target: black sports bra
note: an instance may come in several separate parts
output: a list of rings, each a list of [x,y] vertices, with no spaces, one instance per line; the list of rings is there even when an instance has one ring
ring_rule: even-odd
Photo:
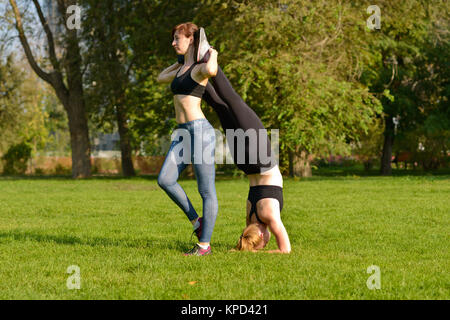
[[[195,62],[184,74],[177,78],[178,74],[182,67],[181,66],[171,84],[171,89],[174,95],[178,94],[185,95],[189,95],[197,97],[202,98],[203,94],[205,91],[206,86],[201,85],[192,79],[191,75],[191,70],[196,64]]]

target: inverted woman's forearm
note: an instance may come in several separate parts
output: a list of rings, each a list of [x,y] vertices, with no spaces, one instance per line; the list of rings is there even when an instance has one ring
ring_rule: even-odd
[[[206,64],[206,69],[209,75],[214,76],[216,75],[218,70],[217,55],[217,51],[213,50],[211,50],[210,53],[211,54],[209,59]]]
[[[279,219],[274,219],[269,225],[269,227],[276,239],[278,247],[280,253],[290,253],[291,249],[291,246],[288,234],[281,220]]]

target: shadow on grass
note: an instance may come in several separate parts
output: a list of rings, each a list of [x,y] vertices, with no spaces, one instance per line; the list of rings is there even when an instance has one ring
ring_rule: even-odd
[[[358,167],[343,167],[332,166],[328,167],[324,167],[313,170],[313,177],[345,177],[349,176],[372,177],[385,177],[380,174],[380,170],[378,169],[365,170]],[[414,170],[397,169],[393,168],[392,171],[392,175],[386,177],[401,177],[410,176],[441,177],[450,175],[450,168],[445,168],[433,171],[426,171],[418,169]]]
[[[71,175],[16,175],[12,176],[0,175],[0,180],[13,180],[11,181],[18,180],[61,180],[78,181],[101,180],[130,180],[141,179],[156,180],[158,175],[142,175],[134,177],[126,177],[118,175],[93,175],[92,177],[86,178],[73,179]]]
[[[54,243],[64,245],[84,245],[94,247],[117,247],[143,249],[164,249],[180,251],[184,253],[191,249],[193,245],[188,239],[186,241],[174,240],[163,240],[143,238],[139,239],[115,239],[99,237],[79,237],[68,235],[58,235],[44,234],[33,232],[26,232],[11,231],[7,232],[0,232],[0,240],[4,239],[6,240],[11,239],[14,241],[31,241],[47,243]],[[224,249],[230,247],[223,243],[215,242],[213,247]]]
[[[139,180],[147,180],[156,182],[158,175],[140,175],[133,177],[126,177],[119,175],[94,175],[88,178],[73,179],[70,175],[22,175],[10,176],[0,175],[0,181],[4,180],[8,181],[29,180],[52,180],[71,181],[124,180],[128,181]],[[345,167],[331,166],[329,167],[321,167],[312,171],[312,177],[302,178],[303,179],[323,179],[349,177],[357,176],[360,177],[382,177],[380,173],[379,169],[364,170],[357,166],[353,167]],[[397,169],[393,168],[392,171],[392,175],[386,177],[403,177],[407,176],[420,177],[432,177],[438,179],[447,179],[450,174],[450,168],[445,168],[433,171],[426,171],[418,169],[414,170]],[[241,180],[246,180],[245,176],[234,176],[230,174],[223,174],[219,175],[216,175],[216,181]],[[195,177],[189,177],[183,176],[179,178],[180,181],[187,180],[195,180]],[[284,176],[285,179],[289,179],[292,177]]]
[[[69,175],[24,175],[8,176],[0,175],[0,181],[9,181],[32,180],[40,180],[44,181],[48,180],[71,181],[105,181],[109,180],[120,181],[147,180],[156,182],[158,175],[140,175],[133,177],[127,177],[115,175],[96,175],[89,178],[84,178],[74,179]],[[237,176],[237,177],[225,175],[216,176],[216,180],[219,181],[240,180],[244,180],[247,178]],[[178,181],[190,180],[195,181],[195,177],[180,177]]]

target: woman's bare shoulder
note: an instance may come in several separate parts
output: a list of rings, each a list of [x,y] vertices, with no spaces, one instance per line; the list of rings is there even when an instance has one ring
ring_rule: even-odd
[[[202,65],[206,64],[204,63],[197,63],[193,68],[191,72],[191,76],[193,80],[202,85],[206,86],[208,81],[208,77],[203,74],[202,71]]]

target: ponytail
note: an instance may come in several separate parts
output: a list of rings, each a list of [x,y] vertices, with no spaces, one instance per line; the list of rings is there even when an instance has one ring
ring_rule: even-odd
[[[245,228],[238,241],[236,248],[236,250],[245,251],[250,251],[254,250],[254,248],[260,245],[260,244],[263,240],[259,235],[259,229],[257,225],[255,224],[250,224],[249,226]]]

